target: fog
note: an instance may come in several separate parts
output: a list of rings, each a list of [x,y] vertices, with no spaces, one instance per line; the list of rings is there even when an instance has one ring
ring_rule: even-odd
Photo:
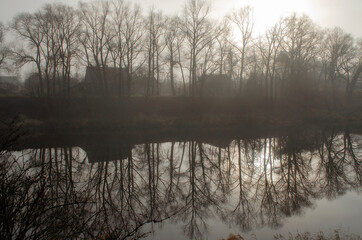
[[[354,1],[337,2],[287,1],[218,1],[188,0],[184,2],[141,1],[104,1],[64,2],[37,1],[31,2],[12,1],[0,10],[9,9],[1,16],[0,33],[0,204],[5,214],[0,214],[1,239],[47,239],[51,238],[106,239],[166,238],[173,235],[181,239],[213,238],[207,228],[219,229],[216,239],[268,238],[281,239],[290,238],[317,239],[354,238],[361,234],[352,221],[345,221],[341,230],[338,223],[344,219],[355,219],[347,202],[357,202],[361,191],[362,75],[362,38],[357,23],[361,22],[357,9],[361,9],[361,3]],[[326,216],[327,199],[345,212],[332,211],[335,218],[327,223],[307,224],[305,213],[315,208],[316,220]]]

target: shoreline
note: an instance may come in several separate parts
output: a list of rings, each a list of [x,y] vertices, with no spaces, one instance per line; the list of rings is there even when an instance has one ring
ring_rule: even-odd
[[[20,127],[30,134],[40,134],[49,132],[58,133],[119,131],[124,132],[168,132],[181,131],[190,132],[194,131],[203,132],[222,131],[234,133],[272,131],[306,127],[311,128],[331,128],[352,129],[362,133],[362,102],[359,97],[351,102],[339,101],[336,108],[331,108],[329,104],[321,99],[310,99],[307,103],[291,99],[285,99],[271,103],[260,99],[248,100],[237,98],[206,98],[160,97],[154,98],[97,99],[51,99],[47,101],[43,99],[33,98],[2,98],[0,102],[1,119],[0,132],[6,132],[9,124],[13,124],[13,127]]]

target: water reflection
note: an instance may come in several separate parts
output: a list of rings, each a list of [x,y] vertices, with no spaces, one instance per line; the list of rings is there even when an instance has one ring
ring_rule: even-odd
[[[280,227],[285,217],[301,213],[312,205],[313,200],[326,197],[332,199],[350,190],[361,191],[361,149],[362,137],[348,132],[321,131],[313,133],[309,132],[277,137],[233,140],[228,145],[223,141],[195,141],[137,144],[130,142],[117,142],[117,147],[109,147],[105,141],[95,145],[86,144],[82,147],[49,147],[23,151],[22,154],[3,152],[1,156],[1,176],[3,180],[1,186],[1,205],[3,216],[0,239],[4,239],[8,236],[28,237],[35,239],[63,238],[122,239],[142,237],[153,231],[154,223],[169,221],[182,224],[183,233],[189,238],[199,238],[207,233],[209,219],[216,216],[228,225],[237,226],[243,231],[249,231],[261,226]]]

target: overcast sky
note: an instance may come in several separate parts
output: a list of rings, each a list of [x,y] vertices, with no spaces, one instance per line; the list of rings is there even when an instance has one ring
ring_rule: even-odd
[[[250,5],[254,7],[255,23],[258,31],[261,32],[268,26],[275,22],[281,15],[284,16],[292,12],[306,13],[318,24],[324,27],[331,27],[338,26],[342,28],[347,32],[352,33],[355,37],[362,38],[362,0],[212,0],[213,14],[216,17],[222,17],[226,13],[235,8],[245,5]],[[19,13],[24,12],[32,12],[38,9],[46,3],[62,2],[76,7],[79,0],[65,0],[61,1],[57,0],[0,0],[0,21],[7,23],[15,16]],[[166,14],[179,14],[186,0],[131,0],[134,2],[138,2],[145,11],[153,4],[156,9],[161,9]]]

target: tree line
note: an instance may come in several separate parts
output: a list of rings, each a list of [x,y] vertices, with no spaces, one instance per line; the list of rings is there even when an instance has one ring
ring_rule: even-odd
[[[167,83],[171,90],[171,95],[198,96],[206,75],[226,76],[232,81],[233,95],[257,95],[272,99],[282,96],[325,91],[334,95],[343,93],[349,96],[353,94],[362,71],[362,42],[340,28],[326,29],[319,26],[307,16],[294,13],[280,19],[262,34],[255,34],[253,10],[249,5],[230,12],[220,19],[212,19],[210,2],[203,0],[187,0],[180,13],[176,15],[167,15],[154,8],[143,11],[140,6],[125,0],[105,0],[92,2],[81,2],[77,8],[58,3],[45,5],[34,13],[22,13],[15,17],[7,27],[1,26],[0,68],[4,68],[4,59],[17,68],[27,65],[33,66],[36,76],[34,94],[38,96],[71,96],[72,80],[79,75],[79,69],[85,66],[92,66],[102,72],[100,90],[106,95],[112,87],[105,75],[105,67],[123,68],[126,73],[126,79],[118,79],[125,82],[118,94],[130,97],[132,86],[137,79],[144,79],[144,96],[159,96],[161,83]],[[3,34],[8,34],[16,38],[15,44],[4,47]]]

